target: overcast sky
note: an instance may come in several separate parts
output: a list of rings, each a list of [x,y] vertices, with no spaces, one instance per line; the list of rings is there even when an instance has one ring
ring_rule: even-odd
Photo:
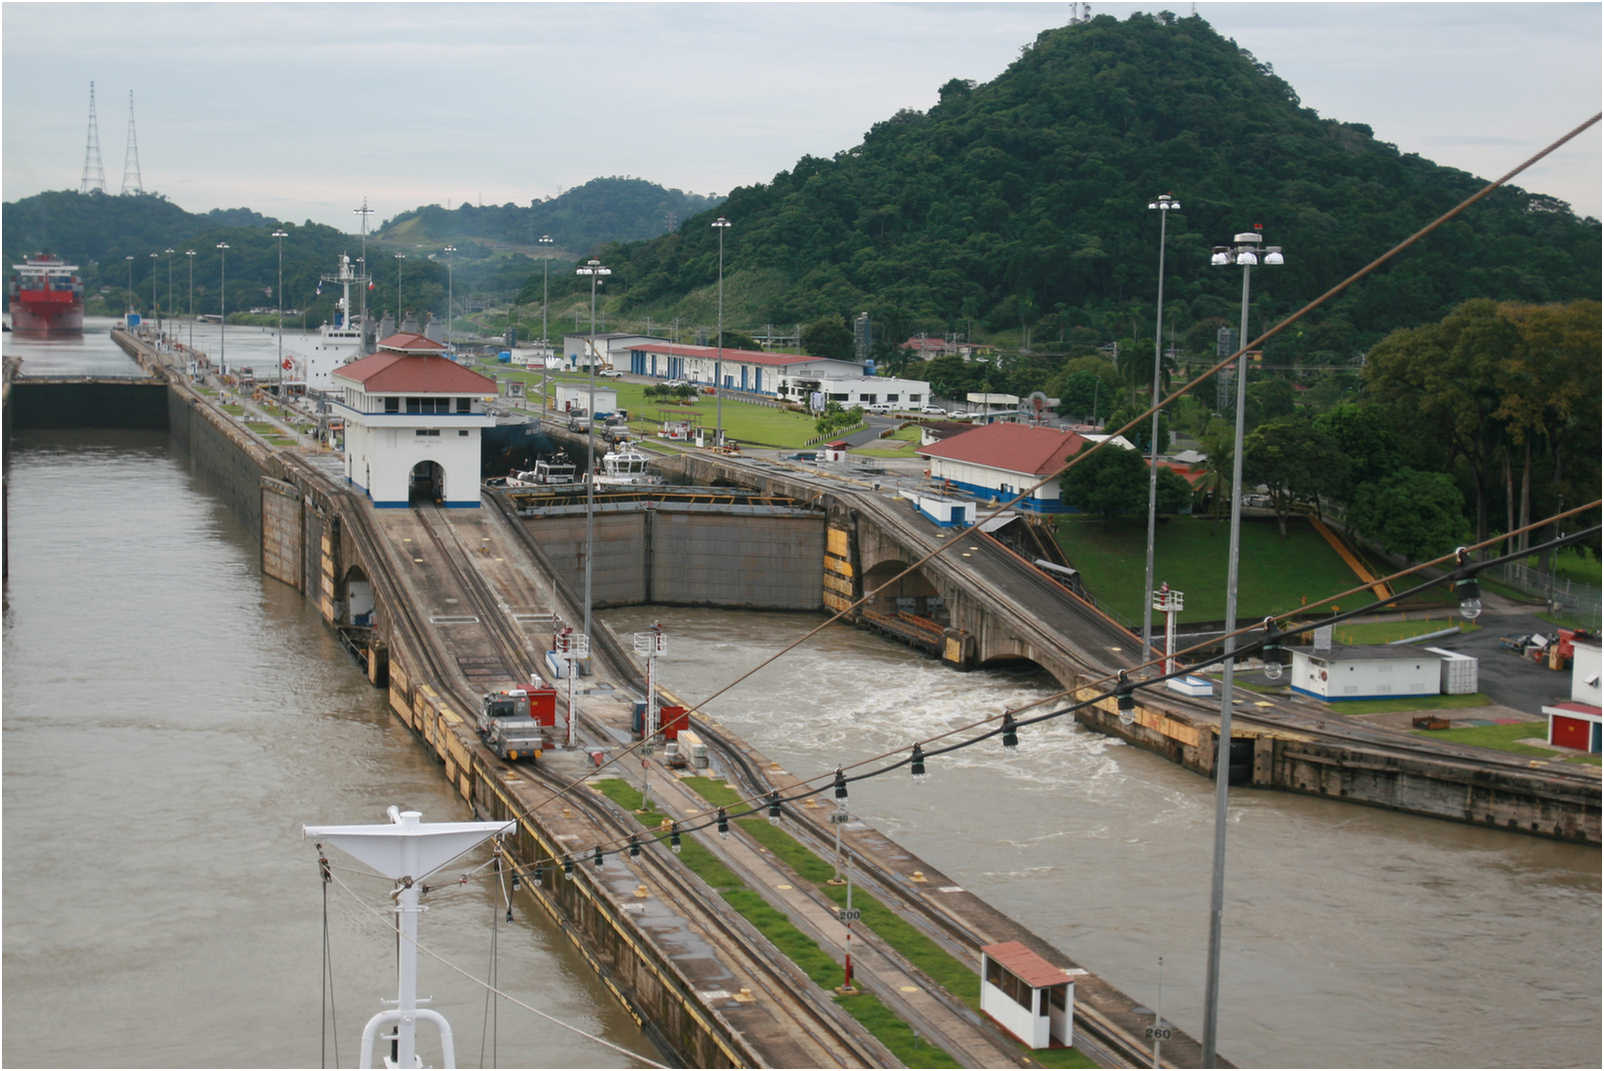
[[[49,189],[78,189],[84,166],[90,80],[95,82],[100,148],[109,193],[122,190],[132,90],[142,184],[190,211],[243,206],[296,223],[308,219],[355,231],[354,208],[366,197],[378,221],[423,204],[528,202],[606,175],[630,175],[703,195],[763,182],[807,153],[826,156],[859,143],[869,126],[903,108],[928,109],[949,77],[992,80],[1042,31],[1070,21],[1067,3],[833,4],[90,4],[4,3],[0,151],[6,202]],[[1420,4],[1196,4],[1196,13],[1277,71],[1320,116],[1363,123],[1400,149],[1491,179],[1600,110],[1600,4]],[[1597,126],[1515,183],[1568,201],[1579,214],[1601,217],[1600,136]],[[1194,4],[1091,4],[1093,15],[1168,10],[1186,16]],[[1173,192],[1185,198],[1185,175],[1174,176]]]

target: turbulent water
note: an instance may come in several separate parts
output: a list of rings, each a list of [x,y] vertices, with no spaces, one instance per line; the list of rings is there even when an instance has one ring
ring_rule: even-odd
[[[362,1024],[395,994],[395,943],[387,915],[389,882],[331,851],[340,882],[327,892],[334,1028],[324,1038],[321,973],[324,891],[302,824],[382,822],[387,804],[420,810],[426,820],[469,820],[470,812],[298,593],[260,574],[256,543],[162,433],[92,430],[12,432],[6,455],[9,568],[4,611],[3,806],[3,1063],[8,1066],[334,1066],[355,1066]],[[488,1011],[480,980],[495,970],[503,990],[560,1021],[639,1052],[656,1053],[560,933],[524,901],[506,924],[499,886],[485,874],[449,884],[478,860],[451,868],[421,921],[422,956],[420,988],[452,1022],[460,1066],[634,1066],[627,1058],[506,1001]],[[83,340],[5,344],[31,374],[132,374],[134,368],[105,337],[102,322]],[[426,1063],[440,1065],[431,1029],[418,1032]],[[253,349],[230,328],[229,355]],[[276,340],[257,334],[255,349],[270,356]]]
[[[1250,1066],[1600,1066],[1600,851],[1272,791],[1233,790],[1229,815],[1218,1042],[1222,1057]],[[1128,993],[1201,1038],[1214,812],[1213,782],[1063,719],[1022,730],[1019,748],[1006,752],[996,740],[928,761],[927,784],[918,788],[904,771],[852,785],[852,810]],[[870,634],[833,625],[803,647],[708,705],[709,711],[792,772],[807,775],[883,753],[905,754],[912,743],[1056,692],[1044,675],[978,671],[962,675]],[[698,703],[818,623],[812,616],[651,607],[608,611],[602,617],[623,636],[660,621],[669,639],[657,676],[684,699]]]

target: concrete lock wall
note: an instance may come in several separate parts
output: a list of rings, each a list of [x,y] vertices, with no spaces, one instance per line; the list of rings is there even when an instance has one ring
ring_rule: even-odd
[[[824,519],[817,517],[784,517],[659,509],[595,515],[594,557],[591,580],[593,605],[601,607],[655,603],[764,609],[819,610],[823,573]],[[575,591],[583,585],[586,521],[582,515],[524,518],[526,529]]]

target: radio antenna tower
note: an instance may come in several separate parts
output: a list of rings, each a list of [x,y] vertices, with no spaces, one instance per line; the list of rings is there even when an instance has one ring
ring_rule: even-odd
[[[133,102],[133,90],[129,91],[129,114],[127,136],[127,146],[121,193],[125,195],[130,192],[130,178],[132,181],[132,192],[136,194],[144,194],[139,166]]]
[[[98,124],[96,112],[94,82],[90,82],[88,128],[85,159],[80,188],[80,194],[86,194],[95,189],[104,194],[106,187],[98,135]]]

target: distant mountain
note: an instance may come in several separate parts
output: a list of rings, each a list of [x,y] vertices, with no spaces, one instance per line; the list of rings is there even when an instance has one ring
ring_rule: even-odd
[[[1307,302],[1483,185],[1481,180],[1378,141],[1366,125],[1322,119],[1274,71],[1198,18],[1164,14],[1098,18],[1043,33],[990,84],[951,79],[929,112],[905,110],[873,126],[861,143],[825,159],[807,156],[766,184],[736,189],[717,210],[734,224],[725,234],[725,320],[743,325],[802,322],[872,312],[878,338],[903,338],[917,329],[1032,339],[1036,348],[1087,348],[1114,339],[1150,339],[1160,223],[1147,204],[1166,191],[1184,205],[1168,222],[1166,321],[1183,353],[1213,353],[1218,329],[1236,326],[1241,273],[1209,268],[1210,248],[1262,223],[1264,241],[1285,247],[1286,265],[1253,274],[1254,330]],[[1476,296],[1538,302],[1597,296],[1600,290],[1601,226],[1552,199],[1507,187],[1484,200],[1273,345],[1296,361],[1348,361],[1394,327],[1438,320],[1458,302]],[[618,313],[664,319],[683,314],[710,323],[717,268],[717,236],[707,211],[664,237],[609,245],[600,256],[614,272],[607,289]]]
[[[666,234],[682,221],[715,205],[714,199],[665,188],[642,179],[612,177],[595,179],[552,198],[523,205],[475,206],[464,204],[453,211],[433,204],[402,213],[382,225],[374,237],[383,244],[411,244],[425,241],[438,244],[476,238],[499,248],[541,255],[540,235],[551,235],[554,248],[577,256],[588,255],[607,242],[631,241]]]

